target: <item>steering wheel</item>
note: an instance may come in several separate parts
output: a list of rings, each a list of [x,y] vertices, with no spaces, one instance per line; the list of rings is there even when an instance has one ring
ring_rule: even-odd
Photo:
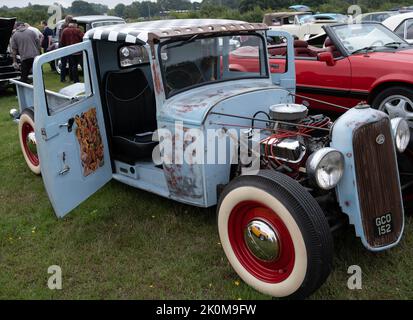
[[[167,86],[170,91],[182,89],[202,82],[203,78],[202,73],[195,63],[184,63],[167,68],[165,77]]]

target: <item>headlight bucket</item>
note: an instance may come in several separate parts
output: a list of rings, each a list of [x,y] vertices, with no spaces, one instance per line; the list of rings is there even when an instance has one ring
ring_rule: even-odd
[[[344,171],[344,157],[342,153],[332,148],[328,147],[327,148],[323,148],[313,153],[308,159],[306,165],[307,173],[312,181],[316,183],[317,186],[324,190],[329,190],[335,188],[341,179],[343,175]]]
[[[403,153],[406,149],[409,144],[410,140],[410,129],[408,124],[406,120],[402,118],[398,117],[399,118],[395,118],[391,119],[391,125],[395,141],[395,145],[397,150],[399,153]]]

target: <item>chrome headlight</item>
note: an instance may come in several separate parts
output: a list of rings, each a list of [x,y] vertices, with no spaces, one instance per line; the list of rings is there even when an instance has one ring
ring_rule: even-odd
[[[406,120],[402,118],[398,117],[399,118],[395,118],[391,119],[391,124],[395,141],[396,148],[399,153],[403,153],[406,149],[410,141],[410,129],[408,124]]]
[[[308,158],[306,166],[308,175],[320,188],[325,190],[329,190],[336,187],[343,175],[344,171],[344,157],[342,153],[332,148],[327,147],[319,150],[315,152]]]

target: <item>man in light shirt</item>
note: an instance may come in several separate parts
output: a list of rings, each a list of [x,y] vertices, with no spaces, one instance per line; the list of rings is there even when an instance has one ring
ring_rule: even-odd
[[[22,22],[16,22],[15,26],[16,30],[13,35],[10,42],[12,50],[13,65],[17,70],[17,54],[19,54],[21,59],[21,81],[28,83],[28,77],[33,65],[34,58],[39,55],[40,49],[40,38]]]

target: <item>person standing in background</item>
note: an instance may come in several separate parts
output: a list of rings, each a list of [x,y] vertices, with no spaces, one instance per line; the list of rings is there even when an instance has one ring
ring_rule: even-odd
[[[33,65],[34,58],[39,55],[40,49],[40,40],[36,33],[28,29],[28,27],[22,22],[16,22],[15,26],[16,30],[11,39],[12,56],[13,60],[13,65],[17,70],[17,52],[20,56],[21,62],[21,81],[27,83],[29,82],[28,77]]]
[[[52,43],[53,31],[48,27],[47,22],[43,20],[41,23],[41,24],[43,28],[43,38],[41,44],[42,50],[43,48],[43,53],[47,52],[50,47]]]
[[[38,29],[34,27],[27,23],[25,23],[25,25],[29,31],[30,30],[33,31],[39,38],[40,42],[44,41],[43,40],[43,36],[42,32]]]
[[[62,35],[64,31],[69,25],[73,20],[73,16],[69,15],[68,14],[65,18],[65,22],[63,23],[61,28],[59,31],[58,35],[59,47],[62,47],[61,41]],[[61,82],[65,82],[66,80],[67,68],[66,68],[68,61],[68,56],[67,58],[66,56],[61,58],[61,67],[60,80]],[[69,75],[71,79],[71,75],[69,73]]]
[[[70,22],[68,27],[63,30],[61,38],[60,45],[62,47],[68,46],[82,42],[84,34],[78,27],[76,23]],[[82,52],[73,54],[68,57],[69,63],[69,71],[72,77],[74,83],[79,82],[78,69],[78,64],[81,63],[82,57]]]

